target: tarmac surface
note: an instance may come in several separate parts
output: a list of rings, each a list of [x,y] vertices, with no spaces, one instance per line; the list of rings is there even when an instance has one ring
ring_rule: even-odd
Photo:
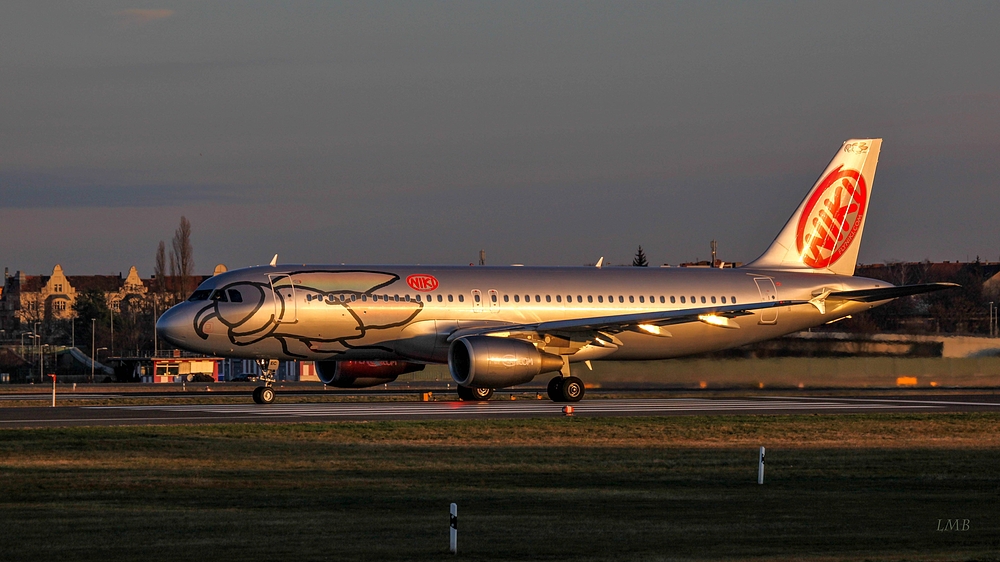
[[[565,415],[562,409],[567,405],[544,400],[495,400],[483,402],[436,401],[282,403],[278,402],[268,405],[244,404],[189,404],[32,407],[0,408],[0,428],[239,423],[286,423],[373,420],[486,419],[556,417]],[[1000,394],[941,395],[886,397],[826,397],[770,396],[743,398],[674,398],[592,399],[572,404],[574,417],[602,416],[753,415],[770,414],[841,414],[883,412],[966,412],[980,411],[1000,412]]]

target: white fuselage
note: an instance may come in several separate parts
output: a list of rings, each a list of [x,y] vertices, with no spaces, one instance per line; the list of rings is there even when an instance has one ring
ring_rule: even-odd
[[[806,302],[826,291],[845,291],[890,286],[883,281],[840,275],[745,269],[602,267],[306,266],[277,265],[248,268],[220,274],[205,281],[191,299],[172,308],[157,323],[160,335],[180,348],[219,356],[260,359],[267,358],[314,360],[400,360],[429,363],[446,363],[450,336],[464,329],[615,316],[637,313],[698,309],[774,301],[795,301],[789,305],[753,311],[732,319],[727,328],[698,321],[667,325],[659,335],[632,329],[617,333],[614,345],[579,345],[571,335],[543,334],[535,342],[538,347],[568,357],[569,361],[662,359],[730,348],[821,325],[879,304],[847,302],[826,311]]]

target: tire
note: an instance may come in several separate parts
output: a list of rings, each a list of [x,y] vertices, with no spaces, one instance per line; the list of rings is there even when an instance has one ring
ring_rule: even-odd
[[[582,380],[574,376],[569,376],[562,383],[560,393],[564,402],[579,402],[583,397],[585,393],[585,387]]]
[[[459,398],[464,401],[486,401],[490,399],[494,393],[494,389],[475,387],[458,386],[457,390]]]
[[[272,387],[261,387],[261,390],[259,394],[260,398],[261,404],[270,404],[274,402],[275,398],[275,393]]]
[[[472,389],[473,399],[479,401],[487,401],[491,399],[494,394],[494,389],[490,388],[474,387]]]
[[[253,391],[252,395],[253,399],[254,402],[258,404],[262,404],[261,397],[261,391],[263,387],[256,387]]]
[[[562,393],[562,388],[563,378],[561,375],[555,377],[549,381],[547,388],[547,393],[550,399],[554,402],[560,402],[564,401]]]
[[[472,389],[468,387],[462,386],[458,386],[457,389],[458,398],[463,401],[469,401],[473,400]]]

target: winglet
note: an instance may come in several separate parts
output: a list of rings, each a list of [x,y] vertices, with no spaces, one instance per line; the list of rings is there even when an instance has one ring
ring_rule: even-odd
[[[603,259],[603,255],[597,262],[595,265],[595,267],[600,268],[602,267]]]
[[[270,266],[275,267],[277,262],[278,255],[277,252],[269,263]]]

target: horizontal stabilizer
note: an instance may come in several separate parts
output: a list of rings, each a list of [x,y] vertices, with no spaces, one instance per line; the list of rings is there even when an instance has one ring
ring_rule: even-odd
[[[953,283],[929,283],[878,288],[849,291],[833,292],[828,295],[826,300],[842,300],[858,302],[875,302],[943,290],[960,287],[960,285]]]

